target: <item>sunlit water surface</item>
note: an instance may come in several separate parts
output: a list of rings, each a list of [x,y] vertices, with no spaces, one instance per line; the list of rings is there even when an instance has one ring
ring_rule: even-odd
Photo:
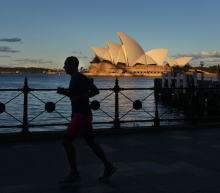
[[[29,116],[28,119],[30,124],[66,123],[70,120],[71,110],[69,99],[66,97],[60,100],[63,96],[56,93],[56,91],[33,91],[29,93],[28,100],[28,112]],[[123,120],[139,120],[143,119],[147,120],[153,118],[155,114],[154,92],[150,90],[130,90],[128,91],[122,91],[119,95],[119,117]],[[55,89],[58,87],[68,87],[70,77],[64,74],[60,75],[34,74],[0,74],[0,89],[15,89],[23,87],[25,75],[28,79],[28,84],[30,88],[51,89]],[[23,101],[24,95],[19,91],[0,91],[0,102],[6,104],[6,113],[0,114],[0,125],[20,125],[23,119]],[[113,121],[115,109],[115,95],[110,91],[100,91],[100,94],[90,99],[90,101],[95,100],[101,101],[101,109],[93,112],[93,122],[102,122]],[[123,88],[152,88],[154,84],[154,78],[142,77],[119,77],[119,86]],[[98,88],[113,88],[115,83],[115,77],[93,77],[94,81]],[[173,111],[173,109],[168,109],[162,105],[159,105],[159,111],[161,115],[166,111],[170,111],[170,113],[164,113],[163,118],[167,117],[182,116],[180,112]],[[51,127],[36,127],[30,128],[31,131],[50,130],[61,130],[65,129],[65,126],[55,126]],[[49,113],[45,111],[45,102],[57,102],[56,107],[56,112]],[[143,100],[143,108],[140,110],[133,110],[133,100]],[[154,122],[144,123],[125,123],[121,125],[122,127],[133,126],[152,125]],[[112,127],[112,124],[94,124],[94,128],[103,128]],[[20,129],[4,128],[0,132],[12,132],[22,130]]]

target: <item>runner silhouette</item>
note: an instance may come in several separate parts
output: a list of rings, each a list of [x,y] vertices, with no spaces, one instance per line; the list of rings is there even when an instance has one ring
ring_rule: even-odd
[[[68,96],[70,98],[72,109],[72,118],[65,132],[63,139],[63,143],[66,153],[70,167],[70,172],[68,176],[64,178],[61,182],[65,184],[68,183],[72,184],[80,180],[80,175],[76,163],[75,149],[72,143],[76,137],[83,137],[87,143],[97,156],[104,164],[104,171],[103,176],[100,177],[100,181],[106,179],[112,175],[117,170],[107,158],[105,154],[100,145],[95,142],[94,137],[92,123],[92,114],[89,103],[89,98],[99,94],[99,92],[97,88],[92,81],[78,71],[79,62],[77,57],[71,56],[66,58],[64,65],[65,72],[71,76],[69,87],[69,91],[63,88],[58,87],[57,93]]]

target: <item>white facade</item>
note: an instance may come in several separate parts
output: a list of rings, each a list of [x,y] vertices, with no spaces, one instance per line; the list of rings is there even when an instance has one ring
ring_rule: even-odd
[[[122,63],[126,63],[126,61],[123,49],[122,50],[122,45],[109,41],[107,41],[105,42],[109,49],[109,52],[111,57],[111,61],[113,64]]]
[[[127,64],[128,66],[132,66],[135,65],[137,60],[143,55],[144,55],[144,51],[140,45],[133,39],[127,35],[121,32],[117,32],[117,34],[121,42],[124,47],[124,50],[126,54],[127,60]],[[144,62],[146,63],[146,61],[144,58]]]
[[[169,64],[171,66],[185,66],[191,59],[192,61],[192,57],[182,57],[180,58],[175,59],[171,58],[166,58],[166,60]]]
[[[132,38],[124,33],[120,32],[115,33],[117,34],[122,44],[118,44],[114,42],[108,41],[105,42],[108,47],[107,48],[97,47],[96,46],[92,47],[91,48],[99,59],[102,61],[105,60],[109,61],[113,64],[117,65],[119,63],[123,63],[127,65],[125,66],[133,66],[137,64],[149,64],[160,65],[160,66],[164,65],[164,62],[168,62],[170,66],[183,66],[187,64],[192,58],[193,57],[184,57],[175,59],[169,58],[167,57],[168,49],[164,48],[160,48],[151,50],[146,52],[144,52],[143,48]]]
[[[169,50],[164,48],[160,48],[158,49],[154,49],[149,51],[145,53],[148,57],[149,56],[154,59],[155,63],[158,65],[163,65],[164,62],[167,56],[168,51]]]
[[[109,52],[109,48],[95,47],[95,46],[90,48],[96,53],[97,57],[99,57],[100,60],[106,60],[111,61],[111,57]]]
[[[192,57],[183,57],[175,59],[177,63],[177,65],[182,66],[186,65],[191,59],[192,61]]]

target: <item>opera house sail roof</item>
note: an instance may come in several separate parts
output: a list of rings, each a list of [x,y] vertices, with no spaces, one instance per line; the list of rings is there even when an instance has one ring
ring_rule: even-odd
[[[164,62],[166,58],[168,51],[169,50],[164,48],[160,48],[158,49],[154,49],[149,51],[145,53],[148,57],[149,56],[154,59],[155,63],[155,64],[162,65],[163,65]]]
[[[127,64],[128,66],[132,66],[136,64],[136,62],[143,54],[144,56],[144,51],[140,45],[133,39],[127,35],[121,32],[117,32],[118,37],[120,38],[121,42],[122,43],[126,58],[127,58]],[[146,63],[146,59],[144,62]]]
[[[168,62],[170,66],[185,66],[191,59],[192,61],[192,57],[183,57],[179,58],[175,58],[177,59],[170,58],[166,58],[167,63]]]
[[[126,60],[125,55],[123,50],[122,45],[109,41],[104,42],[106,43],[109,49],[109,52],[111,56],[112,60],[112,61],[114,64],[121,63],[126,63]]]
[[[116,33],[119,38],[121,44],[116,43],[111,41],[105,41],[107,48],[99,47],[95,46],[91,47],[92,51],[96,54],[100,61],[107,61],[114,65],[121,63],[125,64],[125,66],[130,67],[134,66],[138,64],[145,65],[154,65],[163,66],[167,63],[168,63],[170,67],[175,66],[183,66],[187,64],[191,59],[192,61],[192,57],[184,57],[173,59],[175,58],[169,58],[167,57],[168,51],[168,49],[164,48],[153,49],[146,52],[143,49],[138,43],[138,42],[126,34],[122,32],[118,32]]]

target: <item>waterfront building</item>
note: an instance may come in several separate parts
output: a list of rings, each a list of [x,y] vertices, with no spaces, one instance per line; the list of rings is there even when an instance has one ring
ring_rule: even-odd
[[[138,43],[138,42],[126,34],[121,32],[116,32],[120,40],[121,44],[109,41],[105,41],[107,48],[99,47],[95,46],[91,47],[92,50],[95,54],[93,61],[91,61],[87,74],[87,75],[108,76],[160,76],[164,73],[171,72],[173,66],[183,66],[187,64],[193,58],[189,57],[184,57],[176,59],[166,57],[168,53],[168,48],[163,48],[153,49],[149,51],[145,52],[142,47]]]

